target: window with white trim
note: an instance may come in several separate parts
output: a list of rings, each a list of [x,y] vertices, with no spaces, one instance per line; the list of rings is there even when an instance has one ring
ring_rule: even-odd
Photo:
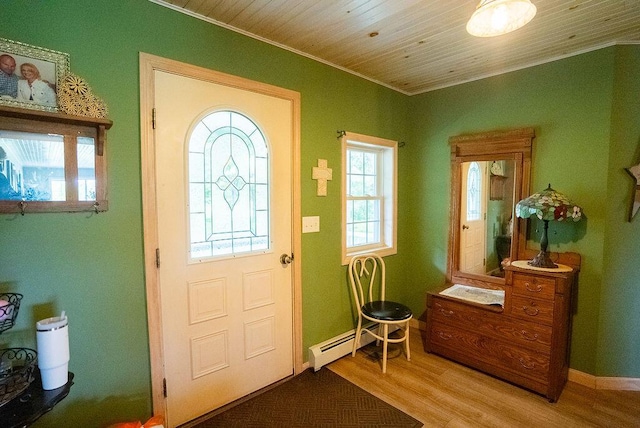
[[[358,253],[375,252],[383,256],[397,253],[396,246],[397,158],[397,142],[375,137],[348,132],[342,138],[342,258],[344,264],[348,263],[350,258]]]

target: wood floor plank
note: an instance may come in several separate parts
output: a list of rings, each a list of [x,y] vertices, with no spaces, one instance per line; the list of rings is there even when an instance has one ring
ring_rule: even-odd
[[[396,356],[388,360],[387,373],[383,375],[374,343],[358,351],[356,357],[346,356],[330,364],[329,369],[424,423],[425,427],[465,428],[472,427],[511,428],[515,426],[576,428],[603,427],[629,428],[640,427],[640,391],[618,391],[596,390],[569,381],[557,403],[549,403],[545,397],[435,355],[424,352],[421,333],[417,330],[411,330],[411,361],[406,361],[405,356],[396,350]]]

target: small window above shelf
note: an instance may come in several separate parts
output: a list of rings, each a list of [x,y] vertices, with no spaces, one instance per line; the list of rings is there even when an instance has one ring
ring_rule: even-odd
[[[0,106],[0,213],[67,212],[92,211],[99,212],[108,210],[107,192],[106,143],[106,131],[112,127],[111,120]]]

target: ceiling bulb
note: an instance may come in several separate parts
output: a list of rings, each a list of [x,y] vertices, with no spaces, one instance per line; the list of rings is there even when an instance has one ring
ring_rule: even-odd
[[[528,0],[481,0],[475,11],[468,22],[466,28],[469,34],[479,37],[492,37],[508,33],[518,29],[527,24],[536,15],[536,7]]]

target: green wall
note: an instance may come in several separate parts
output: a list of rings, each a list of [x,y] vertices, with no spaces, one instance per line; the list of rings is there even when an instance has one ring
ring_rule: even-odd
[[[595,372],[602,376],[640,377],[640,311],[638,307],[640,300],[640,264],[638,260],[640,245],[640,213],[631,222],[627,221],[634,190],[634,180],[622,169],[640,163],[640,50],[640,46],[623,46],[616,49],[614,73],[614,100],[612,112],[612,128],[607,177],[606,216],[604,247],[604,266],[601,285],[601,300],[599,313],[600,323],[598,331],[598,358]]]
[[[571,368],[601,376],[619,376],[638,377],[640,373],[640,341],[636,332],[640,326],[640,319],[633,307],[640,299],[637,256],[639,233],[638,219],[629,224],[626,219],[633,188],[632,181],[622,169],[640,161],[638,81],[640,47],[625,46],[609,48],[499,76],[436,91],[411,98],[415,134],[414,138],[424,149],[412,159],[413,181],[422,185],[415,193],[410,228],[423,229],[423,236],[432,236],[431,248],[416,247],[420,260],[429,260],[420,273],[428,278],[427,289],[441,284],[446,266],[446,237],[448,221],[449,157],[447,141],[450,136],[466,133],[533,126],[536,132],[532,171],[532,190],[542,190],[550,183],[583,207],[586,221],[578,223],[550,223],[550,248],[554,251],[575,251],[583,256],[572,335]],[[533,235],[529,245],[537,246],[537,237]]]
[[[145,52],[292,89],[301,92],[302,215],[320,215],[322,232],[302,236],[304,349],[353,327],[345,270],[340,264],[340,148],[336,130],[345,130],[405,141],[409,132],[406,96],[317,62],[148,2],[120,0],[36,2],[4,1],[2,6],[3,26],[0,37],[69,53],[72,71],[88,80],[94,92],[106,101],[113,126],[108,133],[109,212],[98,214],[0,215],[0,290],[20,292],[25,296],[16,328],[0,336],[0,346],[35,346],[35,321],[66,310],[70,321],[71,369],[77,378],[70,395],[56,409],[38,422],[37,426],[101,426],[124,419],[145,419],[151,413],[150,376],[144,281],[140,162],[139,52]],[[327,159],[335,178],[329,185],[327,198],[316,197],[316,183],[310,176],[318,158]],[[29,8],[29,23],[25,22],[25,8]]]
[[[151,411],[150,376],[144,280],[141,202],[138,54],[145,52],[284,87],[301,92],[302,216],[320,215],[322,232],[302,235],[303,349],[354,327],[345,268],[340,265],[340,147],[335,131],[345,130],[407,142],[399,151],[398,255],[387,258],[390,285],[390,297],[408,302],[418,317],[424,317],[426,290],[442,284],[446,263],[449,185],[448,137],[462,133],[525,126],[536,127],[533,188],[540,189],[550,182],[583,206],[588,220],[571,228],[550,231],[553,249],[577,251],[584,256],[573,339],[571,367],[593,374],[640,377],[640,363],[622,355],[640,355],[637,336],[638,314],[619,319],[621,304],[629,315],[639,296],[633,250],[638,247],[638,219],[628,224],[623,216],[599,201],[609,197],[617,210],[630,204],[632,184],[619,169],[640,161],[638,99],[639,84],[640,47],[610,48],[537,67],[413,97],[409,97],[322,64],[145,1],[114,0],[35,2],[4,0],[2,7],[4,22],[0,37],[70,53],[71,71],[87,79],[96,94],[105,100],[114,124],[108,135],[110,211],[99,214],[62,214],[0,215],[0,290],[25,294],[17,326],[0,337],[0,346],[35,346],[34,321],[66,310],[70,320],[71,368],[77,378],[69,396],[34,426],[103,426],[116,421],[147,418]],[[326,197],[317,197],[310,171],[319,158],[327,159],[334,174]],[[30,8],[28,24],[24,19],[26,7]]]

